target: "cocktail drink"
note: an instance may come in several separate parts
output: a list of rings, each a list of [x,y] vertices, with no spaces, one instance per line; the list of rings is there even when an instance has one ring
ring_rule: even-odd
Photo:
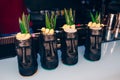
[[[46,69],[55,69],[58,65],[58,61],[59,63],[58,59],[57,48],[57,44],[55,35],[40,35],[40,51],[39,52],[41,57],[40,62],[41,60],[41,66]]]
[[[34,46],[32,37],[30,33],[29,32],[29,27],[30,15],[28,15],[28,16],[23,13],[22,18],[23,19],[19,18],[19,23],[21,32],[17,33],[16,36],[16,47],[17,55],[18,63],[19,73],[23,76],[30,76],[34,74],[37,70],[38,66],[37,61],[37,55],[35,50],[35,46]]]
[[[61,47],[62,57],[61,55],[62,59],[62,62],[65,64],[69,65],[73,65],[77,63],[78,61],[78,41],[77,30],[74,23],[75,19],[74,20],[75,17],[73,12],[71,8],[68,10],[64,9],[65,13],[65,16],[66,24],[64,24],[62,28],[63,28],[63,34],[61,40]]]
[[[55,30],[54,30],[56,26],[56,17],[57,17],[54,12],[51,14],[51,15],[47,13],[45,15],[45,21],[46,27],[42,27],[41,29],[41,33],[39,41],[40,42],[39,46],[40,44],[40,49],[39,50],[40,56],[41,58],[40,57],[41,66],[46,69],[55,69],[58,65],[59,60],[58,62],[57,46],[57,42],[56,37]]]
[[[34,74],[37,70],[38,66],[37,61],[37,54],[35,52],[34,47],[32,42],[32,38],[31,38],[30,34],[22,34],[18,33],[16,36],[16,45],[17,55],[18,63],[19,73],[23,76],[30,76]],[[23,36],[20,35],[25,35],[25,37]],[[23,38],[18,38],[21,37]],[[26,40],[25,38],[26,36]]]
[[[85,52],[84,57],[89,60],[94,61],[99,60],[101,56],[101,49],[102,35],[102,29],[98,30],[90,29],[88,31],[87,38],[85,46]]]
[[[100,59],[101,55],[101,45],[103,33],[103,29],[102,29],[104,25],[100,23],[100,14],[97,13],[97,11],[95,17],[91,12],[92,22],[89,22],[88,25],[87,37],[85,45],[85,52],[84,57],[89,60],[94,61],[96,61]]]
[[[78,42],[77,31],[72,33],[66,32],[64,32],[62,37],[61,40],[61,45],[62,57],[61,55],[62,59],[62,62],[65,64],[69,65],[73,65],[77,63],[78,61]]]

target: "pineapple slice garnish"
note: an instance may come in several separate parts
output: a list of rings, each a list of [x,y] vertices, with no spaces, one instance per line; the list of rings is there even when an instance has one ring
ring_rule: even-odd
[[[65,32],[72,33],[76,32],[77,30],[75,27],[75,25],[70,25],[64,24],[66,25],[62,25],[64,26],[62,27]]]
[[[53,35],[54,33],[54,29],[50,29],[43,27],[42,26],[41,30],[44,35]]]
[[[104,24],[102,24],[94,22],[90,22],[89,21],[88,26],[90,29],[98,30],[102,29],[103,26],[104,28]]]
[[[19,40],[25,40],[30,39],[31,36],[28,32],[27,34],[17,33],[16,35],[16,39]]]

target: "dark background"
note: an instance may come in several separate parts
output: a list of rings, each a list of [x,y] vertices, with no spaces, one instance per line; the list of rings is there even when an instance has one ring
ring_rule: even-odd
[[[36,29],[39,29],[44,26],[45,26],[44,17],[45,10],[46,11],[50,12],[53,11],[60,11],[64,9],[65,8],[70,9],[68,8],[73,8],[71,9],[75,10],[76,14],[75,19],[75,24],[86,24],[90,21],[90,17],[89,13],[90,11],[94,12],[97,11],[101,12],[102,18],[104,18],[106,14],[107,15],[111,13],[119,13],[120,11],[120,0],[25,0],[25,3],[29,10],[31,16],[31,20],[33,24],[32,27],[34,32],[40,32]],[[0,55],[0,59],[2,59],[15,56],[16,55],[15,46],[14,44],[10,44],[6,45],[0,45],[0,50],[2,50],[2,51]],[[85,40],[86,32],[86,30],[84,29],[82,29],[78,32],[79,36],[79,45],[83,45]],[[61,27],[65,22],[64,16],[60,16],[60,14],[57,19],[57,28],[55,29],[59,29],[59,27]],[[4,50],[4,49],[8,49],[9,50]]]
[[[50,12],[53,11],[59,11],[64,9],[65,8],[70,9],[68,8],[73,8],[71,9],[75,10],[75,23],[78,24],[87,24],[91,19],[89,14],[91,10],[91,12],[95,12],[97,11],[101,13],[101,18],[103,19],[105,15],[109,14],[110,13],[116,13],[120,12],[120,0],[25,0],[25,3],[29,10],[30,10],[31,18],[31,19],[33,23],[33,29],[36,33],[37,31],[37,29],[43,27],[41,26],[45,26],[44,21],[44,14],[40,14],[42,13],[40,12],[43,11],[43,13],[46,11]],[[57,29],[62,26],[65,22],[64,16],[58,16],[57,21]]]
[[[37,29],[42,27],[45,26],[44,19],[44,14],[41,13],[41,11],[45,11],[43,13],[46,11],[50,12],[51,11],[60,11],[64,9],[65,8],[70,9],[68,8],[73,8],[71,9],[75,10],[75,24],[84,24],[88,23],[88,22],[90,19],[89,12],[91,11],[95,12],[93,11],[97,11],[101,12],[102,10],[102,0],[25,0],[25,3],[28,8],[29,8],[31,16],[31,19],[33,23],[33,27],[32,27],[34,31],[34,32],[38,32]],[[65,25],[65,21],[64,16],[58,16],[57,21],[57,25],[56,29],[60,29],[58,28],[61,27],[64,23]]]

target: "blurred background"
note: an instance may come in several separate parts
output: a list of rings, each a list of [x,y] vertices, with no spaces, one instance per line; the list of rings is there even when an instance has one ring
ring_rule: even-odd
[[[25,4],[30,14],[32,23],[32,28],[34,33],[39,32],[38,28],[39,30],[40,28],[45,26],[45,12],[47,12],[51,13],[53,10],[57,15],[57,21],[56,30],[59,30],[63,25],[64,24],[65,24],[64,12],[64,8],[68,9],[71,8],[72,8],[74,12],[75,10],[75,24],[79,26],[80,26],[80,24],[86,24],[91,20],[90,15],[89,13],[91,12],[95,12],[97,11],[101,13],[101,19],[102,23],[107,23],[107,20],[108,14],[114,13],[115,14],[120,12],[120,0],[24,0],[25,2]],[[1,43],[0,47],[0,50],[3,50],[4,52],[4,54],[0,54],[0,59],[3,58],[14,56],[16,55],[14,43],[13,45],[12,41],[8,46],[8,44],[2,45]],[[81,30],[78,31],[79,43],[79,45],[83,45],[85,42],[86,34],[86,30],[84,25],[82,26],[81,26]],[[3,41],[5,42],[9,41],[7,40],[8,41]],[[9,50],[4,50],[7,49]]]
[[[37,29],[42,27],[45,26],[44,23],[44,16],[45,12],[49,12],[53,11],[58,15],[57,22],[57,27],[55,28],[59,29],[59,27],[60,27],[65,23],[64,14],[64,8],[68,8],[66,9],[73,8],[71,9],[75,10],[75,23],[78,24],[84,24],[88,23],[88,22],[90,19],[89,12],[92,11],[100,11],[101,13],[102,9],[102,4],[103,4],[102,0],[97,0],[99,1],[93,0],[68,0],[70,1],[66,0],[33,0],[35,1],[31,0],[25,0],[25,3],[31,15],[31,19],[33,23],[33,29],[36,33],[37,31]]]
[[[31,19],[33,23],[33,28],[34,32],[37,32],[37,29],[43,27],[41,26],[45,26],[44,23],[44,14],[45,12],[49,12],[54,11],[58,15],[57,22],[57,26],[56,28],[60,27],[65,23],[64,18],[64,14],[63,12],[64,8],[69,8],[67,9],[72,8],[74,11],[75,9],[75,23],[78,24],[86,24],[90,21],[90,17],[89,12],[92,11],[90,12],[95,12],[97,11],[101,13],[101,18],[104,19],[107,14],[111,13],[115,13],[120,12],[120,0],[25,0],[25,3],[31,15]]]

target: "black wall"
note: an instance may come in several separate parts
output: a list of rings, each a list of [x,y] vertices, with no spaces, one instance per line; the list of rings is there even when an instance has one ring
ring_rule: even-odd
[[[32,21],[34,22],[34,28],[38,28],[37,27],[39,28],[43,26],[44,26],[44,15],[41,15],[40,12],[41,10],[45,11],[46,10],[50,10],[48,11],[52,10],[56,11],[57,10],[61,10],[65,8],[73,8],[76,12],[75,16],[76,15],[75,21],[77,25],[79,23],[83,24],[87,24],[90,19],[91,19],[89,13],[91,11],[93,12],[98,11],[102,13],[102,17],[104,17],[104,14],[110,13],[118,11],[120,11],[120,0],[25,0],[25,3],[27,7],[31,10]],[[64,19],[62,18],[60,18],[61,16],[58,18],[57,22],[58,26],[62,26],[64,23]],[[60,20],[61,19],[63,20]]]

